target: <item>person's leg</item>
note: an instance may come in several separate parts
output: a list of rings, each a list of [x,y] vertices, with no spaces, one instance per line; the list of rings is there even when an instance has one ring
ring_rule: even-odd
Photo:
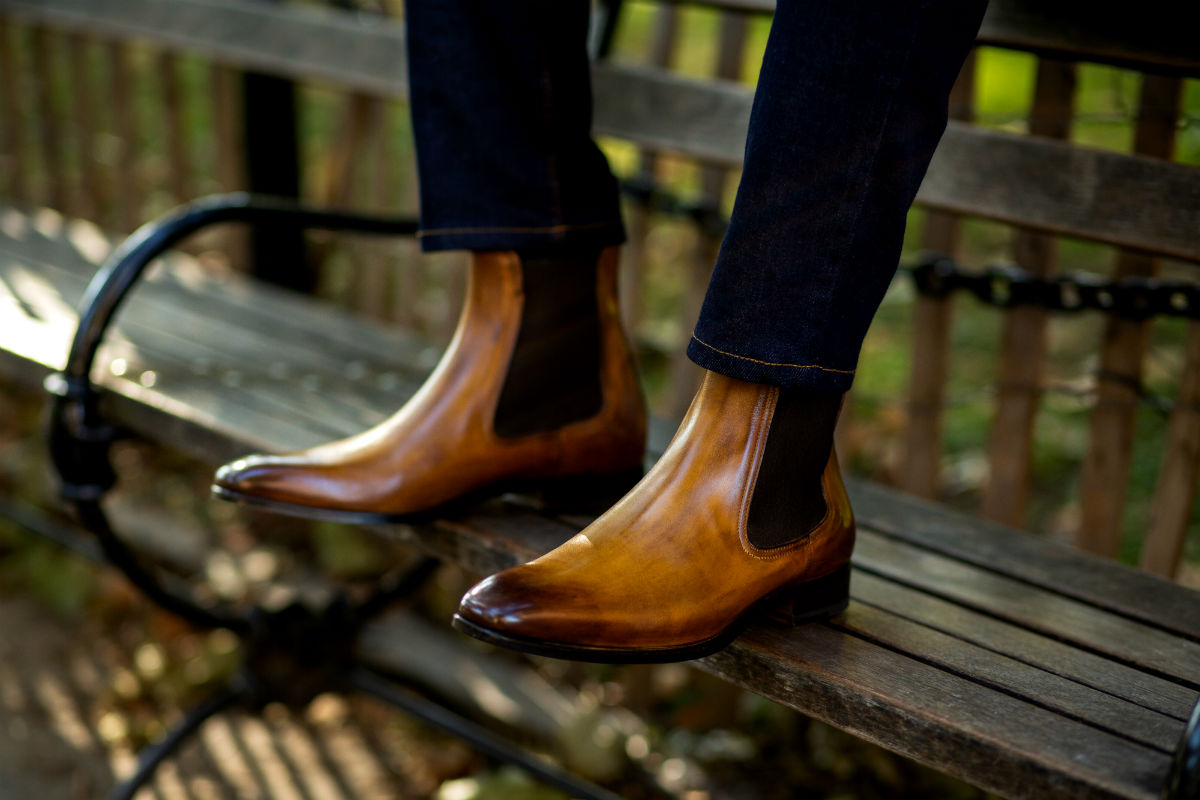
[[[845,0],[835,3],[783,0],[778,4],[752,112],[743,173],[730,223],[687,354],[700,366],[748,381],[843,392],[850,387],[863,337],[897,267],[908,210],[946,124],[948,94],[978,29],[986,0]]]
[[[849,387],[863,336],[897,264],[906,213],[944,127],[948,93],[979,25],[985,0],[779,0],[751,118],[743,177],[731,222],[688,355],[710,371],[670,446],[645,479],[617,505],[571,541],[541,558],[487,579],[465,596],[454,622],[461,630],[494,643],[542,654],[601,661],[657,661],[695,658],[725,646],[755,612],[783,606],[791,622],[833,614],[846,604],[854,522],[831,445],[842,393]]]
[[[473,250],[466,298],[456,334],[436,370],[413,399],[386,421],[362,434],[295,454],[248,456],[218,470],[213,490],[220,496],[293,514],[345,521],[374,521],[404,518],[468,494],[581,477],[599,498],[618,496],[639,477],[645,434],[644,409],[631,354],[621,328],[616,301],[616,246],[623,238],[616,183],[590,134],[591,106],[586,42],[589,9],[586,0],[545,0],[499,3],[482,0],[407,0],[412,112],[420,175],[421,241],[424,250]]]
[[[406,0],[406,16],[411,111],[417,150],[421,201],[421,244],[425,250],[522,250],[570,247],[597,249],[623,241],[616,180],[591,136],[592,106],[586,41],[589,18],[588,0]]]

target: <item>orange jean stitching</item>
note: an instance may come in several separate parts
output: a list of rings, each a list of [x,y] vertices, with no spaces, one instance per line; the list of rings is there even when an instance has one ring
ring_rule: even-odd
[[[573,225],[559,225],[547,227],[494,227],[472,228],[468,227],[456,228],[427,229],[417,232],[418,238],[437,235],[478,234],[503,233],[556,233],[577,230],[592,229],[613,226],[617,224],[613,222],[596,223]]]
[[[701,345],[723,355],[768,366],[776,366],[800,369],[814,369],[826,372],[842,374],[854,374],[855,370],[848,370],[829,368],[814,364],[801,365],[782,362],[774,362],[757,359],[728,352],[715,347],[701,340],[693,334],[692,339]]]

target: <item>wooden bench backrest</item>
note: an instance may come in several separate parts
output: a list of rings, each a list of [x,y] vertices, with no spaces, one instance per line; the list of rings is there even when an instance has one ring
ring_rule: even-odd
[[[388,101],[406,95],[400,24],[294,7],[197,0],[2,0],[0,7],[0,112],[21,124],[0,124],[0,191],[20,203],[42,203],[128,230],[167,203],[241,186],[234,70],[259,70],[345,91],[307,196],[315,201],[393,210],[414,208],[415,196],[407,154],[393,144],[405,120]],[[924,247],[953,255],[960,249],[962,215],[1014,225],[1013,259],[1038,274],[1055,272],[1055,234],[1118,246],[1111,270],[1117,276],[1156,274],[1160,257],[1200,263],[1200,169],[1171,161],[1184,77],[1200,76],[1193,10],[1171,3],[1152,13],[1105,5],[992,0],[979,42],[1040,53],[1028,135],[972,126],[972,71],[969,63],[951,100],[953,120],[917,199],[928,211],[921,234]],[[742,153],[752,91],[744,72],[752,30],[744,11],[770,11],[767,0],[705,1],[721,14],[705,81],[669,69],[680,58],[678,30],[686,13],[671,3],[657,8],[641,66],[618,59],[595,67],[596,131],[637,145],[635,176],[651,179],[686,155],[700,166],[694,200],[725,210]],[[1150,323],[1107,319],[1099,353],[1090,441],[1082,472],[1078,543],[1092,551],[1115,553],[1132,449],[1133,421]],[[989,518],[1020,526],[1026,521],[1035,417],[1043,390],[1049,312],[1018,307],[1005,313],[982,511]],[[897,473],[905,489],[927,497],[937,493],[954,299],[920,298],[913,320],[913,367]],[[1192,325],[1142,558],[1143,566],[1166,575],[1175,571],[1193,507],[1200,433],[1200,328]],[[1132,154],[1090,149],[1070,143],[1076,67],[1066,59],[1093,60],[1145,72]],[[453,320],[453,302],[432,321],[410,299],[428,290],[429,275],[394,270],[395,255],[359,250],[345,302],[402,323],[444,330]],[[655,342],[636,288],[652,278],[647,235],[661,216],[639,206],[631,213],[626,308],[643,340]],[[717,231],[694,231],[679,313],[685,327],[695,318],[719,239]],[[199,54],[212,65],[204,78],[212,106],[208,121],[187,118],[183,92],[196,89],[193,72],[181,72],[181,53]],[[666,409],[677,413],[691,395],[694,370],[682,357],[673,356]],[[133,100],[134,83],[148,79],[163,99],[160,120],[142,120]],[[115,149],[104,164],[96,156],[95,131],[105,131]],[[155,138],[156,159],[139,161],[136,141]],[[101,85],[92,69],[101,61],[107,78]],[[130,41],[150,41],[153,50],[131,49]],[[668,339],[662,349],[678,354],[681,343]],[[457,278],[437,290],[452,298]]]

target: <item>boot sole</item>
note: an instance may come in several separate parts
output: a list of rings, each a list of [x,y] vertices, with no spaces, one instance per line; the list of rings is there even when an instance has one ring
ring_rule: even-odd
[[[641,467],[612,473],[503,481],[479,488],[433,508],[411,512],[391,513],[328,508],[281,501],[241,492],[216,484],[210,486],[211,494],[218,499],[289,516],[328,522],[362,525],[379,525],[427,522],[457,513],[491,498],[508,493],[539,496],[546,510],[555,513],[601,513],[626,494],[644,476]]]
[[[613,648],[547,641],[505,634],[480,625],[455,613],[452,622],[453,627],[461,632],[491,644],[530,654],[584,662],[618,664],[647,664],[686,661],[711,655],[727,647],[754,621],[764,618],[791,627],[806,623],[826,620],[845,610],[849,602],[850,565],[846,564],[828,575],[796,585],[784,587],[762,598],[716,636],[695,643],[667,648]]]

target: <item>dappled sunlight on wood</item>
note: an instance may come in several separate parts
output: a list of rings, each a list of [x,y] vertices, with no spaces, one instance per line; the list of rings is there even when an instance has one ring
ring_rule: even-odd
[[[53,618],[23,599],[5,598],[0,604],[0,784],[16,798],[104,797],[113,782],[132,773],[137,761],[131,743],[146,720],[161,716],[169,726],[186,708],[164,700],[161,687],[139,675],[138,665],[121,666],[119,650],[100,640],[94,624]],[[247,800],[373,800],[425,794],[438,783],[428,775],[408,779],[396,773],[396,759],[364,736],[360,714],[376,717],[375,704],[325,694],[303,713],[272,706],[262,719],[236,710],[210,719],[137,796],[138,800],[197,800],[233,796]]]

